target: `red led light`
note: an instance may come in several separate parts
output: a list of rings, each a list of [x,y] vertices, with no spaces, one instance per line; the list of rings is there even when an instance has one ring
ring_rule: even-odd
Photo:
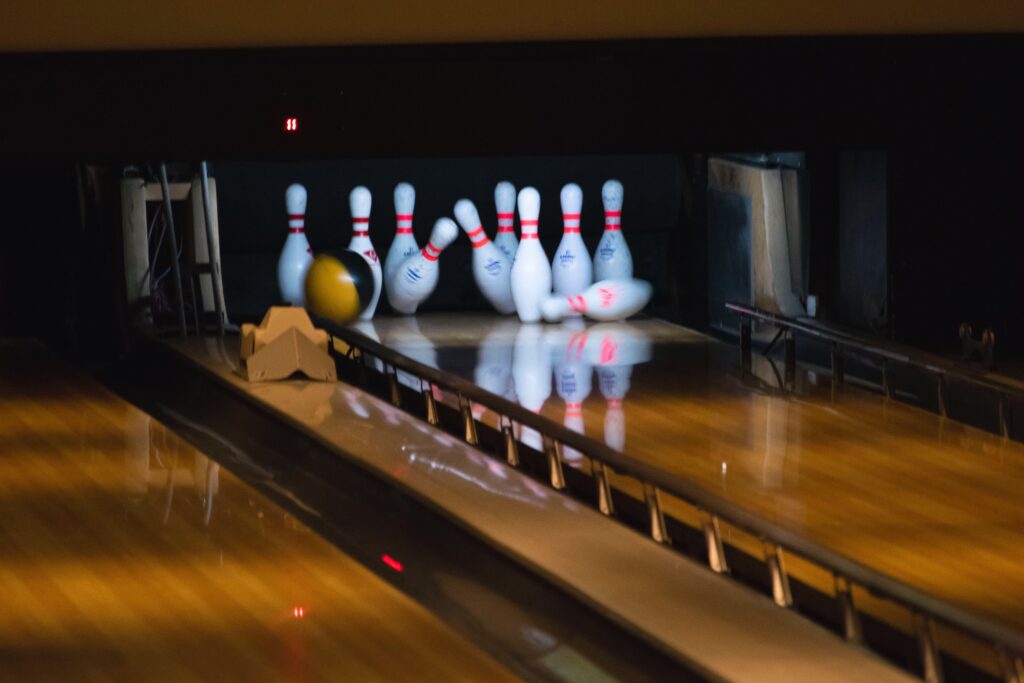
[[[394,558],[387,554],[382,554],[381,559],[386,565],[392,569],[397,572],[403,572],[403,564]]]
[[[291,132],[293,133],[298,131],[298,117],[286,117],[284,124],[284,130],[287,132]]]

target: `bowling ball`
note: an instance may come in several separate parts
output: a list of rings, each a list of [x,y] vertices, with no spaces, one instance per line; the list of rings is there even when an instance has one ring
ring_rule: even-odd
[[[358,252],[340,249],[319,253],[308,268],[305,280],[305,305],[310,313],[338,324],[345,324],[356,319],[371,301],[374,290],[374,278],[370,266]]]

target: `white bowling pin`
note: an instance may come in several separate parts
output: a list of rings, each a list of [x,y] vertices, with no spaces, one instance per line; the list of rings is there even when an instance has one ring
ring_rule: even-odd
[[[516,310],[521,321],[525,323],[538,322],[541,317],[541,304],[550,296],[552,275],[550,264],[539,241],[538,230],[538,220],[540,208],[540,194],[534,187],[526,187],[519,192],[518,201],[521,229],[521,241],[517,250],[511,273],[511,287]]]
[[[383,284],[389,303],[391,299],[391,293],[390,288],[395,272],[402,261],[419,251],[413,232],[412,226],[415,202],[415,190],[411,184],[405,183],[399,183],[394,190],[394,203],[396,215],[396,230],[395,237],[385,257],[383,269]]]
[[[374,277],[374,292],[369,304],[359,316],[359,320],[371,320],[374,314],[379,300],[382,287],[382,271],[378,256],[369,237],[369,220],[372,202],[372,195],[366,187],[358,186],[351,191],[349,200],[353,226],[353,235],[348,248],[361,254],[370,266]]]
[[[512,261],[489,240],[482,225],[475,205],[468,199],[461,199],[455,204],[454,211],[456,219],[471,241],[473,248],[472,267],[474,278],[479,289],[483,295],[499,313],[508,314],[516,311],[511,289],[511,275]]]
[[[554,296],[547,298],[542,307],[544,318],[550,322],[558,321],[577,313],[599,321],[609,321],[620,320],[630,317],[644,308],[651,298],[652,288],[649,282],[633,279],[599,281],[588,288],[580,295],[572,297]]]
[[[593,264],[580,233],[581,228],[582,190],[576,183],[570,183],[563,187],[560,195],[564,229],[562,238],[552,260],[552,280],[555,293],[564,296],[577,296],[593,283]]]
[[[514,219],[516,199],[516,190],[513,184],[507,181],[502,181],[497,184],[494,195],[497,215],[497,233],[493,243],[506,254],[510,261],[514,259],[519,242],[515,235],[514,224]]]
[[[421,303],[432,294],[437,285],[439,277],[439,267],[438,260],[443,250],[455,240],[458,234],[458,228],[452,219],[440,218],[435,223],[428,243],[420,252],[409,257],[399,265],[391,286],[391,305],[399,312],[405,314],[414,314]]]
[[[304,223],[307,204],[307,190],[300,184],[292,184],[287,188],[285,197],[289,231],[277,265],[278,286],[281,298],[294,306],[304,306],[304,284],[306,272],[313,259],[312,252],[304,230]]]
[[[633,277],[633,264],[631,254],[621,231],[621,215],[623,203],[623,184],[616,180],[607,180],[602,187],[602,199],[605,216],[605,227],[604,232],[593,257],[593,276],[596,281],[611,279],[628,279]]]

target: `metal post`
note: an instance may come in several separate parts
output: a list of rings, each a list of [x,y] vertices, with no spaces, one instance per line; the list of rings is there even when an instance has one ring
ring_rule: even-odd
[[[795,336],[793,332],[790,328],[786,328],[784,344],[785,354],[785,379],[788,386],[795,388],[796,364],[796,355]]]
[[[614,515],[614,507],[611,488],[608,473],[608,469],[604,463],[597,460],[592,459],[592,469],[597,491],[598,507],[600,512],[608,517]]]
[[[472,414],[472,401],[465,399],[459,394],[459,400],[460,410],[462,414],[464,429],[464,439],[469,445],[476,446],[479,444],[475,420]]]
[[[506,461],[511,467],[517,467],[521,464],[518,452],[518,446],[514,434],[512,421],[508,420],[507,424],[502,424],[501,429],[503,435]],[[504,421],[505,417],[500,419]]]
[[[173,217],[170,192],[165,163],[161,162],[159,166],[159,172],[163,204],[163,209],[170,239],[172,276],[173,280],[177,305],[177,313],[180,337],[187,337],[187,330],[184,306],[184,300],[176,234]]]
[[[398,408],[402,408],[401,401],[401,393],[397,377],[397,368],[392,365],[391,370],[388,374],[390,390],[390,397],[392,405]]]
[[[1002,680],[1006,683],[1024,683],[1024,663],[1020,657],[1013,655],[1002,646],[997,646],[997,652]]]
[[[765,552],[765,559],[770,571],[772,587],[772,594],[774,602],[781,607],[790,607],[793,603],[788,575],[785,568],[782,548],[776,544],[766,542],[764,546]]]
[[[998,403],[998,412],[1000,433],[1004,438],[1008,438],[1010,435],[1010,416],[1007,398],[1005,394],[1000,393]]]
[[[660,500],[660,492],[654,484],[643,483],[644,496],[649,518],[650,535],[656,542],[664,544],[670,544],[670,540]]]
[[[440,422],[436,404],[433,394],[433,385],[428,382],[425,389],[423,392],[426,409],[426,418],[428,423],[436,426]]]
[[[552,487],[557,490],[563,490],[566,486],[562,462],[561,444],[558,442],[548,437],[543,437],[543,446],[548,464],[550,482]]]
[[[919,612],[914,612],[914,630],[918,643],[922,664],[923,678],[926,683],[942,683],[943,677],[940,655],[935,637],[933,620],[928,616]]]
[[[861,622],[853,601],[852,585],[846,577],[836,574],[834,578],[834,582],[836,599],[840,607],[844,636],[847,641],[856,644],[863,643],[863,635]]]
[[[750,370],[752,363],[751,320],[746,316],[741,314],[740,327],[740,344],[742,364],[745,370]]]
[[[937,375],[937,402],[939,415],[943,417],[948,417],[948,395],[946,377],[942,374]]]
[[[222,301],[221,292],[222,283],[219,262],[219,255],[215,250],[212,221],[212,213],[209,195],[209,183],[207,162],[203,160],[200,164],[201,187],[211,276],[211,285],[213,292],[217,322],[218,336],[224,336],[225,328],[224,302]]]
[[[708,564],[712,571],[721,574],[725,574],[729,573],[729,568],[721,536],[719,518],[715,515],[708,514],[702,525],[707,547],[708,559]]]

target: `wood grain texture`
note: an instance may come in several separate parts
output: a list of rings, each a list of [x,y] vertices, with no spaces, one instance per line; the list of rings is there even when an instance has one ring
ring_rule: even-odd
[[[512,678],[507,671],[422,608],[143,413],[68,368],[34,344],[0,342],[0,680],[168,681],[501,680]],[[213,508],[207,523],[205,504],[212,498]]]
[[[1024,510],[1019,500],[1024,473],[1024,446],[915,408],[848,386],[832,397],[827,376],[802,367],[798,380],[799,396],[788,398],[753,390],[739,378],[739,349],[655,319],[628,323],[631,334],[647,337],[652,358],[629,369],[591,366],[592,387],[582,403],[582,431],[596,440],[624,440],[623,451],[711,490],[768,519],[935,596],[1017,629],[1024,629]],[[414,330],[408,321],[380,318],[373,323],[381,340],[399,350],[407,347],[421,360],[433,354],[438,366],[472,380],[480,354],[471,349],[488,339],[488,359],[515,357],[496,351],[500,344],[514,346],[517,324],[491,316],[420,315]],[[791,573],[831,593],[831,577],[787,557]],[[565,418],[565,403],[554,386],[540,413],[560,424]],[[759,541],[727,527],[724,540],[760,556]],[[620,406],[606,398],[609,371],[626,391]],[[693,509],[668,498],[666,508],[684,519],[696,519]],[[771,370],[762,359],[754,369],[767,384],[776,384]],[[554,333],[553,375],[566,348]],[[904,615],[889,610],[898,624],[910,620]],[[617,479],[626,489],[636,485]]]

